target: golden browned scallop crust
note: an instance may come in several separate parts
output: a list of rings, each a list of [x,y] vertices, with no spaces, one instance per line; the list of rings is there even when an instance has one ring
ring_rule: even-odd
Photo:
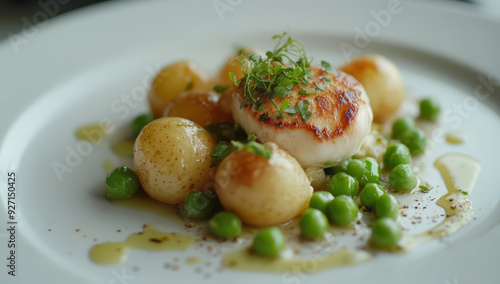
[[[258,112],[256,107],[248,103],[243,107],[242,111],[246,112],[261,123],[273,128],[277,131],[281,129],[304,129],[311,133],[316,139],[320,141],[332,139],[344,133],[350,126],[353,122],[359,108],[358,104],[366,104],[360,98],[361,92],[360,85],[357,80],[341,71],[334,71],[334,74],[326,73],[322,68],[316,67],[312,67],[313,74],[325,87],[324,91],[318,90],[316,81],[310,80],[310,87],[302,85],[293,87],[291,95],[284,98],[274,97],[273,99],[279,107],[286,98],[292,107],[299,101],[309,100],[309,109],[312,113],[311,117],[308,121],[303,122],[299,114],[291,116],[285,113],[283,118],[275,119],[279,114],[275,105],[271,102],[265,103],[263,109]],[[237,98],[240,103],[245,99],[242,84],[236,90]],[[301,95],[297,92],[301,89],[305,89],[311,92],[317,92],[306,95]],[[330,85],[324,80],[325,78],[333,82]]]
[[[232,107],[234,120],[244,128],[247,133],[256,135],[261,142],[274,142],[295,157],[303,167],[323,167],[327,164],[336,163],[353,155],[359,150],[365,136],[369,133],[373,116],[367,95],[362,85],[351,76],[341,71],[330,73],[325,72],[321,67],[311,67],[315,79],[309,80],[309,86],[302,85],[293,87],[290,94],[285,98],[273,97],[274,104],[271,100],[264,101],[261,109],[248,103],[240,107],[245,98],[243,83],[234,89]],[[298,102],[308,101],[311,114],[310,118],[304,121],[299,113],[290,115],[284,111],[281,117],[276,105],[281,107],[285,100],[289,100],[289,105],[295,107]],[[307,90],[307,95],[300,95],[299,90]]]

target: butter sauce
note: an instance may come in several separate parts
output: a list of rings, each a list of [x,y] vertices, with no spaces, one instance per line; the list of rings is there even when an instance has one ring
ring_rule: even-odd
[[[104,125],[96,123],[97,124],[90,124],[82,126],[76,130],[76,135],[79,139],[92,142],[97,144],[101,142],[102,142],[105,137],[105,134],[108,128]]]
[[[289,258],[291,259],[279,258],[267,258],[253,254],[248,247],[243,249],[236,250],[225,255],[222,261],[222,264],[227,267],[240,270],[252,270],[276,272],[295,271],[300,268],[306,272],[312,272],[328,268],[339,266],[359,264],[370,260],[373,256],[369,252],[358,250],[341,249],[333,253],[331,253],[321,257],[314,257],[305,259]]]
[[[89,255],[91,260],[100,264],[116,264],[125,261],[129,250],[134,248],[138,249],[154,251],[173,250],[184,250],[193,244],[194,238],[188,235],[173,233],[166,233],[156,230],[152,225],[145,225],[143,232],[135,233],[130,236],[124,242],[113,242],[98,244],[91,248]]]
[[[471,201],[466,197],[472,192],[481,168],[479,162],[475,159],[467,155],[458,153],[452,153],[443,155],[437,159],[434,165],[439,171],[445,183],[448,193],[439,198],[436,204],[445,210],[446,217],[442,222],[426,232],[415,235],[404,235],[402,242],[402,249],[407,251],[412,249],[421,243],[432,239],[450,235],[468,223],[473,215],[474,211]]]
[[[472,191],[481,168],[477,160],[467,155],[454,153],[444,155],[438,158],[434,165],[439,171],[445,183],[448,192],[437,200],[436,204],[445,210],[446,218],[440,223],[424,233],[413,235],[404,235],[398,246],[394,251],[399,252],[407,252],[424,242],[454,233],[469,222],[474,212],[471,202],[467,197]],[[247,248],[237,249],[224,255],[222,259],[222,265],[231,269],[260,271],[279,272],[293,271],[299,268],[303,271],[312,272],[324,269],[347,265],[356,265],[372,259],[376,249],[351,249],[343,248],[329,254],[319,256],[299,257],[295,256],[271,259],[255,255]],[[187,235],[160,232],[150,226],[146,226],[143,233],[132,234],[125,242],[119,242],[99,244],[93,247],[90,252],[90,258],[95,262],[101,264],[115,264],[125,260],[128,251],[132,248],[152,250],[186,249],[194,242],[194,238]],[[176,218],[168,218],[172,220],[178,220],[180,224],[184,224],[175,207],[150,199],[145,192],[140,191],[131,198],[120,200],[109,200],[114,205],[152,212],[157,214]],[[282,226],[282,231],[294,234],[297,230],[297,218]],[[186,263],[191,264],[199,263],[201,259],[196,257],[186,258]],[[255,230],[248,227],[246,235],[250,238]],[[332,234],[336,235],[340,231],[335,230]],[[352,231],[358,231],[358,227]],[[346,231],[342,233],[349,235]]]
[[[465,134],[457,132],[450,132],[445,135],[445,139],[448,143],[453,144],[464,144],[467,138]]]
[[[104,159],[102,163],[103,168],[107,174],[114,170],[117,166],[114,162],[109,159]]]

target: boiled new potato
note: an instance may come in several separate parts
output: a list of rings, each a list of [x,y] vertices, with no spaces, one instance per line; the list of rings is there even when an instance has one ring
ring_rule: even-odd
[[[181,93],[187,90],[194,89],[206,89],[207,84],[210,84],[209,77],[201,68],[192,62],[188,61],[178,61],[167,66],[159,72],[159,73],[155,78],[148,96],[150,107],[155,117],[160,117],[162,116],[167,105],[171,102]]]
[[[166,109],[164,114],[167,116],[180,117],[188,119],[202,126],[207,126],[207,125],[224,121],[227,122],[232,122],[232,116],[224,111],[218,103],[220,95],[214,92],[197,90],[192,90],[181,93]]]
[[[215,188],[221,203],[225,209],[234,213],[246,224],[257,226],[267,226],[284,223],[301,214],[308,206],[313,190],[304,171],[297,161],[289,154],[271,142],[265,145],[274,149],[270,159],[254,154],[245,149],[236,151],[227,156],[218,167],[215,177]]]
[[[240,55],[248,56],[248,54],[252,52],[259,53],[259,52],[249,48],[245,48],[240,50],[239,50],[231,55],[224,64],[219,72],[219,81],[222,86],[229,86],[234,85],[234,82],[230,79],[229,74],[232,72],[235,76],[237,80],[241,79],[244,75],[241,68],[241,62],[235,58]],[[244,63],[247,60],[243,60]]]
[[[186,119],[173,117],[164,117],[155,120],[143,128],[136,140],[134,146],[134,165],[136,173],[143,188],[151,198],[171,204],[182,203],[189,192],[203,189],[206,183],[211,182],[210,171],[211,158],[210,154],[216,143],[209,132],[195,123]]]
[[[263,56],[262,52],[258,50],[249,48],[243,48],[232,54],[227,60],[222,67],[219,72],[219,85],[226,87],[234,88],[234,83],[231,79],[229,75],[232,72],[235,76],[236,80],[242,79],[244,75],[241,67],[243,63],[236,59],[237,56],[242,55],[247,56],[252,52],[257,54]],[[222,95],[219,103],[224,111],[228,113],[232,113],[232,92],[233,91],[229,90],[221,94]],[[244,59],[243,64],[245,67],[246,59]]]
[[[339,69],[357,78],[356,79],[362,84],[368,95],[373,113],[375,122],[383,123],[389,117],[398,110],[405,97],[405,87],[403,79],[397,67],[390,61],[386,58],[380,55],[365,55],[354,59]]]

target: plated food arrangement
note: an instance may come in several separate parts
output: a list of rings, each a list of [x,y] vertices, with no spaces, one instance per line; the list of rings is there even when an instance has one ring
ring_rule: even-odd
[[[379,251],[408,252],[421,242],[451,234],[469,222],[474,211],[467,196],[472,191],[480,166],[473,158],[463,154],[449,154],[438,159],[434,164],[445,180],[448,195],[434,197],[438,206],[444,208],[445,214],[437,214],[435,227],[418,234],[406,234],[400,220],[406,217],[401,199],[406,196],[433,194],[432,186],[418,177],[420,165],[435,162],[424,159],[428,150],[425,132],[418,127],[422,121],[431,126],[439,123],[440,107],[433,98],[422,98],[418,100],[419,117],[410,117],[401,110],[406,94],[404,81],[397,67],[388,59],[379,55],[365,55],[352,60],[336,70],[326,60],[315,66],[301,43],[286,33],[273,37],[276,42],[274,49],[264,53],[247,48],[240,49],[224,64],[216,78],[212,78],[194,63],[187,61],[175,62],[161,70],[152,83],[148,99],[151,113],[142,115],[133,121],[131,128],[136,137],[133,147],[133,169],[123,166],[117,167],[108,174],[104,185],[111,200],[132,198],[145,192],[151,198],[179,209],[181,214],[189,219],[188,227],[199,226],[208,230],[200,230],[202,237],[158,232],[150,225],[124,242],[98,244],[91,249],[90,256],[96,263],[109,264],[123,261],[128,248],[159,249],[186,249],[190,244],[214,238],[220,241],[217,245],[235,247],[221,259],[225,268],[282,271],[313,258],[316,263],[313,270],[368,261]],[[337,244],[347,235],[359,242],[350,247]],[[309,250],[313,243],[336,247],[320,252]]]

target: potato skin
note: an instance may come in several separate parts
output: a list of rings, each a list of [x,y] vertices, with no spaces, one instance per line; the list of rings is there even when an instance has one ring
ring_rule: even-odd
[[[270,160],[245,150],[239,150],[232,153],[222,161],[217,170],[215,177],[215,185],[218,196],[224,208],[236,214],[244,223],[255,226],[269,226],[284,223],[301,214],[308,206],[313,190],[303,169],[294,158],[283,150],[278,148],[274,143],[267,143],[273,147],[273,154]]]
[[[370,101],[374,116],[374,121],[379,123],[383,122],[398,110],[405,97],[405,87],[403,79],[397,67],[388,59],[380,55],[373,54],[358,57],[349,62],[339,69],[357,78],[356,79],[362,84],[366,91]]]
[[[204,127],[210,124],[216,123],[224,121],[229,123],[233,120],[231,114],[224,111],[218,103],[220,98],[220,95],[214,92],[197,90],[190,90],[192,91],[183,92],[166,108],[165,113],[166,116],[180,117],[188,119]]]
[[[235,58],[240,55],[248,56],[249,53],[254,52],[260,54],[260,52],[249,48],[245,48],[233,53],[226,61],[219,71],[219,81],[222,86],[231,86],[235,83],[230,79],[229,74],[232,72],[235,76],[237,80],[241,79],[244,75],[241,68],[241,62]]]
[[[155,120],[143,128],[136,140],[134,146],[134,165],[136,173],[143,188],[151,198],[170,204],[182,203],[189,192],[202,189],[208,183],[212,181],[210,174],[210,165],[211,161],[210,154],[216,143],[210,133],[200,126],[186,119],[173,117],[163,117]]]
[[[250,48],[245,48],[233,53],[226,61],[219,71],[218,82],[219,85],[231,88],[229,90],[221,94],[221,98],[219,102],[222,109],[226,112],[230,114],[232,113],[232,93],[231,89],[235,87],[234,82],[230,79],[229,75],[231,72],[235,75],[236,81],[244,77],[244,74],[242,70],[242,62],[236,59],[237,56],[242,55],[247,56],[252,52],[259,55],[264,56],[264,53],[259,50],[254,49]],[[247,60],[243,58],[243,64],[246,64]]]
[[[152,83],[152,87],[149,93],[148,98],[149,104],[153,114],[157,117],[161,117],[166,107],[181,93],[189,89],[205,89],[208,84],[210,84],[209,77],[201,68],[192,62],[188,61],[178,61],[167,66],[160,71]]]

